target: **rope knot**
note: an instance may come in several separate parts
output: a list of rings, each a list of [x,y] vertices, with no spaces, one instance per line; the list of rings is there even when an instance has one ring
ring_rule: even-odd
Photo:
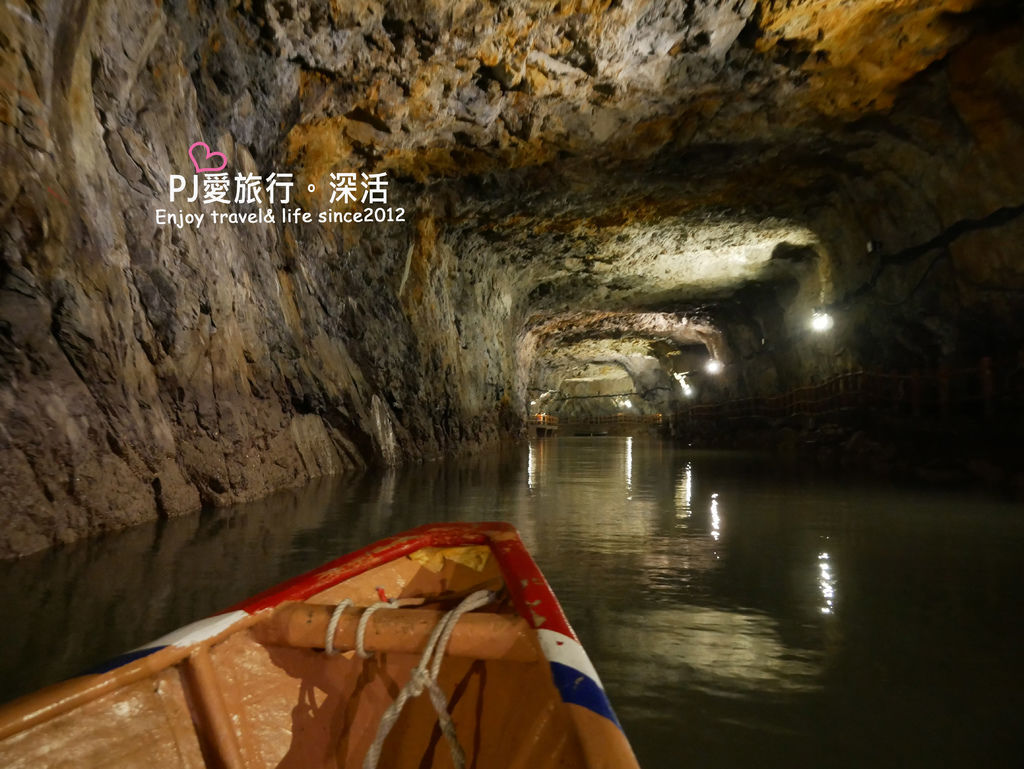
[[[376,737],[365,756],[363,769],[376,769],[384,741],[397,719],[407,700],[429,690],[441,730],[449,744],[454,766],[458,769],[465,769],[465,756],[456,734],[444,695],[437,682],[441,664],[451,634],[460,617],[465,613],[481,607],[493,601],[495,596],[491,591],[481,590],[466,597],[458,606],[447,613],[434,629],[418,664],[413,670],[409,680],[382,716]],[[385,608],[379,604],[375,608]]]
[[[423,693],[431,684],[432,680],[427,670],[416,668],[412,672],[408,686],[409,696],[411,698],[417,697]]]

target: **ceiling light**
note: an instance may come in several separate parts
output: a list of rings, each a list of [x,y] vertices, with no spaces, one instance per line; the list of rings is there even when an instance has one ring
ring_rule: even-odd
[[[828,331],[833,327],[834,323],[832,316],[827,312],[820,310],[816,310],[812,315],[810,322],[810,326],[812,330],[819,333]]]
[[[673,376],[679,384],[684,395],[691,398],[694,394],[693,388],[687,380],[687,375],[684,373],[674,373]]]

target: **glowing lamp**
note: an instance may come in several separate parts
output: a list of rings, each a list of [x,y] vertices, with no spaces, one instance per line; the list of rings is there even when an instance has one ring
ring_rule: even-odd
[[[830,330],[834,324],[833,317],[828,313],[820,310],[813,313],[810,322],[810,326],[813,331],[820,333]]]
[[[676,379],[680,386],[683,394],[687,397],[691,397],[695,394],[693,388],[689,383],[685,373],[674,373],[673,376]]]
[[[721,372],[724,367],[722,362],[716,359],[710,359],[705,366],[705,370],[710,374],[717,374]]]

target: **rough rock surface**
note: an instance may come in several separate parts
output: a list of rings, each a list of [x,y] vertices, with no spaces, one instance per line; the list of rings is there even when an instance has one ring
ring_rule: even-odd
[[[633,367],[640,386],[673,372],[670,352],[692,357],[697,344],[726,364],[721,392],[765,391],[854,365],[908,366],[1014,352],[1024,341],[1018,320],[1024,304],[1024,31],[1019,4],[1006,0],[686,0],[534,2],[128,2],[12,0],[0,6],[0,554],[15,555],[142,520],[260,496],[323,474],[443,453],[513,432],[534,388],[553,372],[608,359],[622,339],[636,339],[661,368]],[[186,149],[200,139],[225,156],[231,174],[294,173],[293,204],[315,213],[329,209],[325,196],[334,172],[387,173],[390,205],[405,211],[403,222],[228,224],[177,227],[156,221],[158,208],[196,214],[245,209],[168,200],[171,174],[192,175]],[[805,317],[818,304],[832,307],[837,325],[827,340],[808,341]]]

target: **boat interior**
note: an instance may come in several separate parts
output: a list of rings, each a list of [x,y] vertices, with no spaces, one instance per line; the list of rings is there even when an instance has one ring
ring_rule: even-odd
[[[326,587],[307,598],[245,614],[211,637],[190,646],[169,645],[104,674],[71,679],[11,704],[0,711],[0,765],[15,769],[41,767],[133,767],[331,769],[363,767],[386,711],[407,684],[432,631],[444,615],[474,591],[485,589],[495,594],[487,605],[460,618],[451,633],[436,680],[446,700],[467,767],[523,769],[612,765],[599,744],[588,744],[588,710],[563,703],[535,633],[512,605],[499,567],[486,544],[448,548],[423,548]],[[442,768],[456,765],[429,695],[410,697],[381,746],[375,766],[402,769]],[[361,613],[384,598],[399,606],[373,612],[365,624],[361,658],[356,637]],[[329,654],[325,637],[336,606],[346,598],[354,604],[338,614]]]

